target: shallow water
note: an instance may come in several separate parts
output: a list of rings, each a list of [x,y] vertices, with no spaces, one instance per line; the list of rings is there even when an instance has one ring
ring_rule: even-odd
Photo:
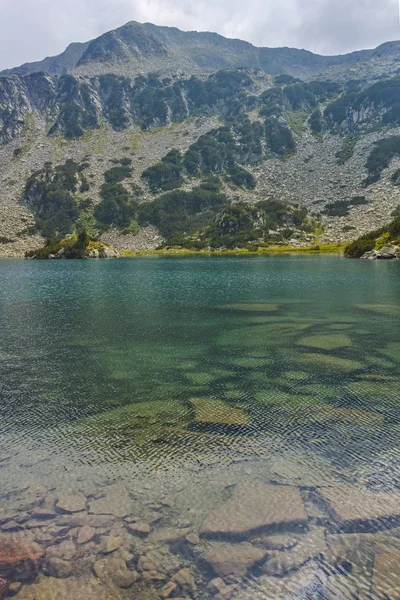
[[[16,598],[91,597],[99,592],[92,564],[105,557],[124,560],[129,571],[137,569],[140,556],[153,556],[158,577],[144,574],[128,589],[119,588],[111,575],[104,576],[101,588],[106,598],[155,598],[181,567],[189,569],[197,586],[176,581],[171,597],[212,598],[383,598],[389,589],[400,588],[400,391],[400,267],[397,263],[350,261],[335,257],[266,257],[143,258],[134,260],[42,262],[0,261],[0,499],[0,577],[2,541],[37,539],[46,551],[37,584],[25,583]],[[259,516],[257,523],[239,531],[204,530],[206,521],[226,508],[229,522],[246,522],[249,511]],[[97,527],[89,542],[79,543],[79,530],[93,514],[111,514],[111,524]],[[225,549],[231,558],[239,547],[245,557],[226,567],[212,555]],[[66,493],[75,497],[84,494],[84,504],[75,512],[58,500]],[[64,579],[53,565],[55,547],[70,570]],[[104,538],[118,538],[121,544],[113,553],[104,553]],[[238,505],[235,494],[249,488],[249,506]],[[294,505],[276,500],[283,491],[297,494]],[[133,531],[129,526],[133,519],[150,527],[150,533]],[[223,575],[224,589],[206,585],[217,575]],[[275,535],[292,537],[292,543],[274,546]],[[50,517],[34,516],[38,506],[55,512]],[[265,516],[264,505],[280,503]],[[305,520],[296,518],[300,508],[308,514]],[[323,549],[315,541],[314,534],[323,538]],[[250,556],[245,542],[252,542]]]

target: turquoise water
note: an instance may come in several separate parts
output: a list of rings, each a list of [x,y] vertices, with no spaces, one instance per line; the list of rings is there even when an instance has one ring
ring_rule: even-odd
[[[167,493],[178,497],[164,518],[164,525],[172,526],[192,511],[192,527],[196,536],[209,509],[222,500],[215,491],[216,480],[227,481],[227,488],[251,481],[296,487],[303,493],[317,493],[324,486],[352,485],[375,494],[398,493],[400,478],[400,264],[349,260],[333,257],[247,257],[144,258],[135,260],[42,262],[0,261],[0,468],[3,499],[9,513],[21,506],[21,494],[33,494],[33,489],[51,490],[78,490],[85,484],[85,497],[93,497],[89,487],[106,490],[109,483],[123,485],[144,511],[146,502],[137,498],[150,493],[146,501],[158,505]],[[178,549],[199,581],[194,597],[211,597],[197,560]],[[391,522],[374,523],[374,530],[394,531],[398,515],[390,513]],[[258,573],[254,580],[260,597],[281,597],[264,587]],[[150,587],[158,590],[160,583],[152,581]],[[372,571],[368,589],[374,589]]]

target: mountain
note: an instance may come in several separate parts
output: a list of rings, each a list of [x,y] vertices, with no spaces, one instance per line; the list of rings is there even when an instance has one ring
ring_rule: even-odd
[[[61,237],[78,231],[84,224],[105,243],[121,250],[147,250],[161,245],[200,248],[267,247],[270,243],[301,245],[352,241],[371,230],[387,226],[400,203],[400,111],[399,42],[390,42],[378,48],[337,57],[321,57],[300,49],[259,49],[244,41],[230,40],[213,33],[182,32],[174,28],[129,23],[86,44],[71,44],[61,56],[11,70],[0,77],[0,256],[18,256],[41,245],[46,238]]]
[[[130,76],[155,71],[165,74],[181,71],[187,74],[206,74],[220,69],[245,67],[259,69],[271,75],[287,74],[304,79],[309,79],[320,75],[330,69],[339,78],[344,68],[354,68],[354,73],[369,77],[377,71],[381,72],[383,60],[387,74],[394,71],[400,55],[400,42],[387,43],[373,50],[366,50],[338,56],[321,56],[308,51],[291,48],[258,48],[247,42],[235,39],[228,39],[216,33],[204,32],[185,32],[173,27],[164,27],[146,23],[130,22],[118,29],[108,32],[90,42],[72,44],[59,56],[47,58],[40,62],[30,63],[4,71],[0,75],[27,75],[43,71],[51,75],[62,75],[68,73],[74,73],[84,75],[97,75],[111,72]]]

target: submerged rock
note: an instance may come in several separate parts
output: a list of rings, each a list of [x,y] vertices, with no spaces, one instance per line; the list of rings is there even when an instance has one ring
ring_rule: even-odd
[[[303,537],[293,550],[280,553],[275,553],[273,557],[267,561],[263,568],[263,572],[268,575],[282,577],[292,571],[301,567],[311,560],[323,557],[327,550],[324,530],[320,529],[316,529]]]
[[[358,531],[363,531],[372,530],[380,527],[386,528],[392,525],[400,519],[400,492],[376,492],[364,488],[353,486],[339,486],[335,487],[319,489],[319,493],[323,500],[328,503],[340,525],[341,530]]]
[[[295,526],[304,526],[309,520],[299,490],[290,487],[270,485],[261,483],[255,483],[244,486],[236,487],[230,500],[210,514],[201,527],[201,535],[210,537],[231,536],[244,538],[252,534],[267,528],[281,528]]]
[[[86,497],[80,492],[72,493],[60,493],[57,501],[56,506],[60,511],[68,513],[76,513],[85,510],[86,506]]]
[[[245,410],[236,408],[225,402],[208,398],[194,398],[189,401],[195,410],[195,423],[232,425],[245,426],[250,424],[250,418]]]
[[[0,578],[0,600],[3,600],[6,596],[8,592],[10,585],[10,584],[7,580],[3,579]]]
[[[91,501],[89,507],[89,513],[96,515],[113,515],[121,518],[133,514],[134,510],[134,505],[127,491],[121,486],[112,486],[106,488],[104,497]]]
[[[226,543],[213,543],[210,548],[203,556],[204,559],[215,575],[221,578],[233,577],[236,579],[240,579],[244,577],[249,569],[255,565],[263,561],[268,555],[266,550],[254,547],[251,543],[230,544]]]
[[[34,542],[27,540],[16,541],[7,536],[0,538],[0,576],[12,581],[24,581],[33,579],[38,575],[45,553],[43,547]]]

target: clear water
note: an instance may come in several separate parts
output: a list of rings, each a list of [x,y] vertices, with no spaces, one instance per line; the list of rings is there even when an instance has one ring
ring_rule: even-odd
[[[48,531],[66,520],[65,511],[56,505],[59,494],[83,492],[88,501],[80,517],[84,518],[93,499],[112,497],[115,505],[121,485],[133,504],[132,515],[116,516],[110,532],[124,541],[111,557],[122,557],[132,571],[140,555],[161,552],[190,569],[196,581],[196,590],[179,585],[171,594],[175,597],[212,598],[216,592],[206,587],[215,574],[209,562],[203,560],[209,544],[251,542],[257,548],[269,531],[248,532],[239,540],[210,541],[203,535],[198,543],[159,541],[156,534],[168,528],[198,534],[210,513],[230,502],[235,489],[262,483],[298,489],[310,517],[300,537],[321,529],[328,545],[317,557],[312,554],[281,576],[261,566],[250,564],[246,575],[226,577],[226,585],[240,585],[221,595],[243,598],[381,598],[387,590],[400,587],[400,569],[389,566],[400,554],[399,508],[385,505],[391,497],[400,508],[400,264],[349,260],[334,257],[249,257],[144,258],[134,260],[42,262],[0,261],[0,527],[0,539],[39,539],[47,551],[68,541],[76,550],[69,579],[55,580],[45,561],[37,583],[24,585],[16,598],[63,597],[57,585],[81,598],[90,598],[91,585],[99,581],[92,571],[93,562],[102,556],[102,537],[111,534],[101,526],[88,546],[78,544],[76,527],[49,540]],[[106,598],[154,598],[174,573],[160,567],[164,580],[142,578],[126,591],[108,580],[102,587]],[[350,489],[360,513],[349,523],[320,495],[324,489],[335,490],[340,503],[345,503],[342,488]],[[33,528],[30,519],[10,530],[8,517],[32,511],[35,505],[56,507],[56,515]],[[305,563],[317,573],[319,597],[292,585],[290,577],[297,567],[304,574]],[[126,516],[148,523],[154,509],[163,519],[150,525],[151,535],[140,538],[128,530]],[[346,548],[345,566],[331,554],[338,539]],[[279,516],[276,534],[293,534]],[[360,491],[370,494],[368,507],[354,495]]]

